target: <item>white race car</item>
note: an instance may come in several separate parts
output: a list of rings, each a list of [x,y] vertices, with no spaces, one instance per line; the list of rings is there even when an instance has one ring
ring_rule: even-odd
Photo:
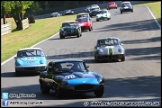
[[[94,57],[97,62],[102,61],[107,61],[118,60],[120,59],[121,61],[125,61],[125,50],[120,42],[120,39],[118,38],[113,37],[110,37],[106,38],[101,38],[97,40],[97,43],[94,50]]]
[[[111,15],[109,11],[105,9],[100,11],[99,11],[97,15],[96,16],[96,21],[102,20],[106,20],[104,19],[109,20],[111,19]]]

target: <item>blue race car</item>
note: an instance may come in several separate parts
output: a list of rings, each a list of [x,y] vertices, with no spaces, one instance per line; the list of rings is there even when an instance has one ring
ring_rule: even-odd
[[[46,71],[40,73],[39,83],[40,83],[41,92],[44,94],[48,94],[50,90],[50,89],[55,90],[56,97],[59,97],[64,95],[64,93],[68,93],[85,92],[94,92],[95,96],[98,97],[102,97],[104,93],[104,80],[103,76],[95,72],[92,72],[88,71],[88,66],[86,66],[85,62],[81,60],[55,60],[57,61],[53,61],[49,62],[48,66]]]
[[[26,48],[18,50],[17,55],[17,57],[15,57],[15,72],[16,76],[18,76],[23,73],[39,73],[40,71],[44,71],[46,69],[47,61],[45,56],[41,48]]]

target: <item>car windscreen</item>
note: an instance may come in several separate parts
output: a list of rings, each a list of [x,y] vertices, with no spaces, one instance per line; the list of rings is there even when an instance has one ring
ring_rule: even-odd
[[[76,22],[66,22],[68,23],[63,23],[62,26],[63,27],[76,26],[78,26],[78,23]]]
[[[59,73],[64,72],[86,72],[87,70],[83,62],[77,61],[70,61],[66,62],[59,62],[55,63],[54,67],[55,66],[56,67],[52,69],[55,69],[56,72],[61,72]]]
[[[107,46],[112,46],[119,45],[119,43],[118,39],[101,39],[103,40],[98,40],[98,45],[100,46],[104,46],[102,45]]]
[[[38,56],[39,57],[44,56],[43,52],[41,50],[37,50],[34,49],[30,50],[24,50],[20,51],[17,53],[17,57],[34,57]]]
[[[80,22],[88,22],[88,18],[81,18],[76,21]]]
[[[98,14],[102,14],[107,13],[107,11],[98,11]]]
[[[88,14],[81,14],[76,16],[78,17],[76,18],[87,17],[88,17]]]
[[[132,5],[129,3],[124,3],[120,6],[123,7],[130,7]]]

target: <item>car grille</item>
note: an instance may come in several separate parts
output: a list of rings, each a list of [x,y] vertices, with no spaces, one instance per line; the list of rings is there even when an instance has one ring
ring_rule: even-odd
[[[91,90],[95,87],[93,85],[87,84],[81,84],[83,85],[79,85],[75,86],[75,90],[80,91]]]
[[[67,32],[71,32],[71,30],[72,29],[68,28],[63,29]]]

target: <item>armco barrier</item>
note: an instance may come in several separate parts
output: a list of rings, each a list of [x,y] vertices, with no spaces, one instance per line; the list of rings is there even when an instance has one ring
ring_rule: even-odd
[[[11,32],[11,25],[12,24],[9,23],[1,25],[1,36],[2,36]]]

